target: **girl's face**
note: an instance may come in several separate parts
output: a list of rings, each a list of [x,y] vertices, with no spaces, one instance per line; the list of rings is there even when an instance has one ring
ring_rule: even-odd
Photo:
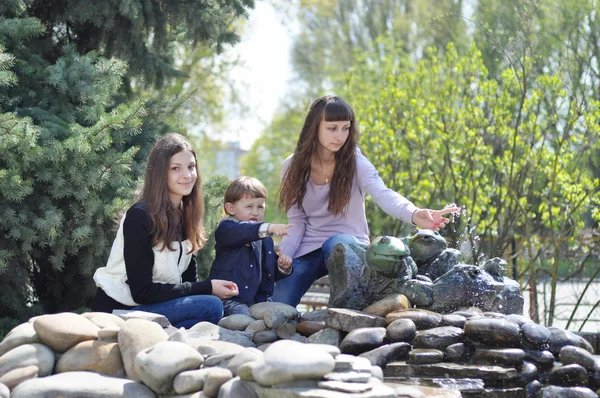
[[[351,121],[327,121],[323,120],[319,123],[318,138],[320,146],[328,151],[335,153],[340,150],[348,138],[350,131]]]
[[[196,161],[193,153],[188,150],[183,150],[172,156],[169,163],[168,177],[167,179],[169,198],[174,207],[179,206],[183,197],[189,195],[194,188],[197,177]]]

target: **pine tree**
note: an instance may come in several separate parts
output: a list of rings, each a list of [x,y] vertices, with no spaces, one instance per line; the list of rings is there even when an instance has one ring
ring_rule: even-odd
[[[114,236],[117,216],[131,201],[138,184],[147,152],[157,137],[175,129],[171,123],[181,99],[164,106],[142,101],[140,95],[143,88],[147,93],[177,74],[170,51],[174,38],[184,36],[188,42],[176,45],[210,44],[217,47],[237,41],[237,37],[228,30],[230,20],[245,13],[245,7],[252,6],[252,0],[198,1],[33,1],[11,0],[0,3],[0,334],[13,321],[22,321],[35,314],[74,310],[86,306],[95,291],[92,275],[95,269],[104,265]]]

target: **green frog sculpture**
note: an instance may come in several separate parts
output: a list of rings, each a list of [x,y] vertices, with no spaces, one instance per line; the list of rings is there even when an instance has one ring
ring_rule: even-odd
[[[458,308],[476,306],[484,310],[505,313],[522,313],[523,303],[518,284],[514,280],[504,277],[506,262],[498,258],[490,259],[480,266],[460,264],[458,260],[459,252],[454,249],[448,249],[446,240],[436,232],[427,230],[417,230],[404,239],[386,236],[375,238],[370,245],[337,245],[328,261],[329,275],[331,291],[328,307],[347,308],[361,310],[375,302],[391,294],[404,294],[415,307],[428,309],[443,313],[453,311]]]

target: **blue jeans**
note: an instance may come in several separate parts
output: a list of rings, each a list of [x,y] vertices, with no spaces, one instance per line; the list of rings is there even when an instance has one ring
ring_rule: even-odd
[[[293,271],[291,275],[275,284],[274,292],[271,298],[271,301],[286,303],[294,307],[297,306],[302,297],[316,280],[328,274],[327,264],[327,260],[331,254],[336,244],[340,243],[345,245],[356,244],[360,243],[357,238],[352,235],[346,234],[339,234],[331,237],[324,242],[322,247],[293,260]]]
[[[190,328],[200,322],[205,321],[217,324],[223,315],[223,303],[218,297],[210,295],[196,295],[178,298],[163,302],[136,306],[132,310],[137,310],[151,312],[164,315],[174,327],[181,328],[179,327]]]
[[[244,303],[235,300],[229,299],[225,299],[227,300],[223,300],[224,316],[227,316],[237,314],[242,314],[246,315],[251,316],[248,305]]]

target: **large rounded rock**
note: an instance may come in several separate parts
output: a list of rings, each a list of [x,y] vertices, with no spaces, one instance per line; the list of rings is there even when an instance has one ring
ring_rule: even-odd
[[[563,329],[552,327],[547,328],[551,333],[549,341],[549,349],[554,355],[558,355],[562,347],[569,345],[576,346],[584,349],[591,353],[594,352],[593,348],[589,342],[582,337],[575,334],[569,331]]]
[[[535,398],[598,398],[597,394],[588,388],[580,387],[567,387],[551,386],[541,387]]]
[[[202,355],[189,346],[183,343],[171,341],[164,341],[142,351],[136,356],[134,364],[135,370],[142,381],[154,391],[160,394],[170,394],[174,393],[173,386],[173,379],[178,373],[188,370],[197,369],[204,360]]]
[[[0,383],[6,386],[10,389],[14,389],[17,385],[27,380],[38,377],[39,368],[35,365],[31,365],[14,369],[6,373],[0,377]],[[0,393],[0,397],[2,396]]]
[[[464,330],[464,336],[474,342],[497,347],[520,347],[519,326],[514,323],[503,319],[485,318],[470,319],[465,323]]]
[[[78,343],[87,340],[96,340],[98,336],[99,327],[86,318],[80,315],[72,313],[58,313],[60,314],[43,315],[36,318],[33,322],[33,326],[39,338],[43,343],[57,352],[63,353]]]
[[[80,315],[88,319],[102,329],[109,328],[120,328],[125,324],[125,320],[116,315],[108,313],[98,312],[87,312]]]
[[[410,343],[414,338],[416,336],[417,330],[415,323],[410,319],[402,319],[404,318],[395,320],[388,325],[386,329],[386,336],[388,341],[393,342],[405,342]]]
[[[114,342],[102,341],[88,341],[82,342],[73,347],[60,357],[56,365],[55,373],[61,373],[75,371],[93,371],[107,376],[118,377],[125,377],[125,372],[121,353],[118,344]]]
[[[0,359],[0,377],[12,370],[28,366],[35,366],[39,369],[38,374],[41,378],[52,373],[55,361],[55,355],[53,351],[45,345],[39,344],[25,344],[17,347],[4,354]]]
[[[532,348],[536,348],[540,349],[546,347],[549,341],[551,334],[547,327],[531,322],[526,322],[521,327],[521,334],[523,338],[524,343]]]
[[[386,329],[382,327],[377,327],[375,328],[362,328],[351,331],[343,340],[340,345],[340,349],[342,353],[357,355],[376,348],[383,344],[386,336]]]
[[[167,339],[169,337],[162,327],[155,322],[139,319],[131,319],[126,321],[124,325],[120,330],[118,336],[119,345],[126,373],[128,378],[135,381],[142,381],[135,369],[134,365],[135,359],[139,352]]]
[[[571,364],[569,365],[560,366],[552,369],[549,380],[550,384],[568,387],[585,386],[589,383],[589,377],[585,368],[577,364]]]
[[[582,366],[587,370],[591,372],[593,371],[597,363],[596,358],[588,351],[582,348],[574,346],[564,346],[559,353],[559,359],[564,365],[573,364],[573,363],[578,364]]]
[[[40,343],[40,340],[35,331],[32,323],[28,322],[19,325],[12,329],[5,337],[0,343],[0,357],[17,346],[25,344]]]
[[[245,314],[233,314],[223,318],[218,322],[218,326],[226,328],[230,330],[237,330],[242,331],[246,329],[249,325],[256,321],[254,318]]]
[[[82,397],[91,398],[125,397],[130,398],[155,398],[156,396],[149,388],[141,384],[127,379],[108,377],[91,372],[69,372],[60,374],[28,380],[17,386],[11,393],[11,398],[45,398],[50,397],[73,398],[80,398]]]
[[[264,353],[263,361],[252,368],[252,375],[255,380],[262,385],[271,386],[291,382],[295,380],[310,379],[319,379],[334,369],[335,365],[334,358],[328,353],[317,345],[300,343],[290,340],[280,340],[270,345]]]
[[[523,350],[518,348],[488,349],[479,348],[475,350],[475,354],[472,359],[473,363],[515,367],[519,366],[524,362],[525,354]]]
[[[450,345],[463,342],[463,329],[451,326],[443,326],[440,327],[419,331],[413,340],[412,345],[416,348],[432,348],[444,351]]]
[[[410,344],[403,342],[395,342],[397,343],[386,344],[369,351],[360,354],[359,357],[367,358],[372,363],[370,364],[384,368],[390,362],[404,360],[408,357],[408,354],[412,348]]]
[[[395,311],[388,314],[385,318],[388,325],[399,319],[409,319],[413,321],[418,331],[419,330],[423,330],[441,326],[442,322],[442,316],[438,313],[426,310],[416,309],[406,309],[408,310]]]
[[[410,303],[405,295],[401,294],[393,294],[387,296],[380,300],[370,305],[363,310],[363,312],[371,314],[382,317],[385,317],[388,313],[399,310],[404,310],[410,307]]]

